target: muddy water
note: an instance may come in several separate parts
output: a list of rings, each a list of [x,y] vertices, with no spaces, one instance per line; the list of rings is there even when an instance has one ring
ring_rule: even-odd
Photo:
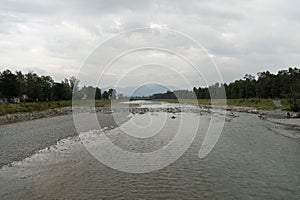
[[[299,140],[288,138],[270,131],[260,119],[255,115],[239,113],[239,117],[233,118],[230,122],[226,122],[220,138],[210,154],[203,159],[199,159],[198,155],[210,118],[211,113],[205,113],[201,116],[196,113],[187,113],[183,114],[159,113],[136,114],[120,128],[110,130],[105,133],[115,145],[132,152],[152,152],[170,143],[179,124],[175,122],[183,117],[199,121],[200,127],[192,144],[182,156],[170,165],[154,172],[142,174],[134,174],[115,170],[101,163],[88,152],[82,143],[93,145],[103,134],[98,131],[85,132],[81,134],[81,139],[77,137],[64,139],[54,146],[47,148],[32,156],[20,162],[16,162],[10,167],[5,166],[0,171],[0,199],[300,199],[300,144]],[[151,131],[141,131],[141,139],[138,138],[138,132],[134,132],[130,135],[125,134],[121,131],[127,130],[135,124],[147,129],[148,121],[153,121],[155,117],[168,120],[170,125],[154,136]],[[129,161],[125,158],[117,157],[124,165]],[[170,118],[175,115],[175,119]],[[157,120],[158,123],[163,120]]]

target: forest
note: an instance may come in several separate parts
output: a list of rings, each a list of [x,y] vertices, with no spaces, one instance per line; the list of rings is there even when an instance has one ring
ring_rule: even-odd
[[[165,93],[160,93],[150,96],[151,99],[174,99],[178,98],[187,99],[195,97],[198,99],[224,98],[226,94],[226,99],[247,99],[251,98],[266,99],[289,99],[293,111],[294,110],[299,110],[299,105],[297,102],[300,97],[300,69],[296,68],[288,68],[290,69],[278,71],[275,75],[267,71],[258,73],[256,77],[247,73],[242,79],[229,83],[217,83],[208,87],[194,87],[192,91],[186,90],[168,91]],[[16,97],[19,101],[34,102],[42,102],[64,100],[71,100],[72,98],[81,99],[85,98],[88,99],[108,99],[116,97],[116,92],[114,89],[110,89],[101,93],[101,88],[90,86],[78,87],[79,80],[74,77],[59,82],[55,82],[51,76],[40,76],[33,72],[30,72],[24,75],[20,70],[14,73],[9,70],[6,70],[0,73],[0,97],[1,101],[14,102]],[[218,95],[223,93],[224,95]]]
[[[208,87],[194,87],[192,91],[184,90],[170,91],[163,93],[155,94],[150,97],[153,99],[173,99],[178,98],[187,99],[192,98],[195,96],[199,99],[222,98],[226,97],[228,99],[247,99],[251,98],[266,99],[288,99],[291,105],[291,109],[295,111],[299,111],[299,103],[296,103],[300,97],[300,69],[296,68],[290,68],[286,70],[281,70],[276,73],[278,74],[273,74],[268,71],[258,73],[256,77],[252,75],[246,74],[242,79],[234,81],[228,84],[227,83],[223,84],[217,83]]]
[[[108,99],[115,94],[115,90],[111,89],[102,93],[100,88],[96,87],[89,86],[85,86],[79,89],[78,86],[79,81],[74,77],[69,78],[64,80],[60,82],[55,82],[52,77],[48,76],[40,76],[33,72],[30,72],[24,75],[21,71],[17,71],[14,73],[9,70],[4,70],[6,71],[0,72],[0,100],[3,102],[11,102],[11,103],[20,101],[23,102],[45,102],[50,101],[71,100],[73,95],[74,98],[80,99],[84,98],[89,99],[93,98],[98,99]]]
[[[189,98],[195,94],[198,99],[210,99],[212,94],[216,98],[218,93],[222,93],[225,88],[226,96],[229,99],[254,98],[288,98],[300,95],[300,69],[296,68],[290,68],[287,70],[280,70],[277,74],[273,74],[268,71],[264,72],[257,73],[257,79],[252,75],[247,74],[241,79],[228,84],[227,83],[223,84],[217,83],[208,87],[194,87],[193,91],[183,90],[178,90],[173,92],[169,91],[165,93],[154,94],[151,98],[158,99],[169,99],[175,98],[179,95],[180,98]]]

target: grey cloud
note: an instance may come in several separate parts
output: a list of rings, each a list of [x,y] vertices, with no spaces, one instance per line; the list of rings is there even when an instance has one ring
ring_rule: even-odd
[[[242,76],[246,73],[254,73],[267,69],[274,71],[290,65],[295,65],[299,63],[300,27],[299,23],[300,17],[298,10],[300,2],[295,0],[279,1],[265,0],[239,1],[235,0],[223,1],[219,0],[205,1],[192,0],[187,2],[178,0],[146,1],[135,0],[131,1],[81,0],[76,1],[66,0],[43,0],[14,1],[2,0],[0,7],[0,66],[11,66],[15,69],[23,70],[34,69],[48,73],[58,79],[76,74],[84,58],[99,44],[114,35],[120,32],[142,27],[148,27],[156,24],[180,31],[192,37],[205,47],[215,60],[224,76],[224,81],[231,81]],[[137,44],[140,40],[128,40],[127,46],[131,43]],[[171,48],[181,43],[167,43]],[[109,50],[104,54],[108,54],[113,48]],[[122,48],[116,44],[115,48]]]

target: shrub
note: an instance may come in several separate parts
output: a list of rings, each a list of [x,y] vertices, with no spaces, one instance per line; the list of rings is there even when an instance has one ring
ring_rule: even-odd
[[[289,98],[288,102],[290,106],[291,111],[295,112],[299,112],[300,108],[299,102],[297,101],[296,97],[294,97],[290,99]]]

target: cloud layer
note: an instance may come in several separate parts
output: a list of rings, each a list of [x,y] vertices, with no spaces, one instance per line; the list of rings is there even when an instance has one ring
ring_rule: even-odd
[[[241,77],[246,73],[254,74],[259,71],[266,70],[276,71],[279,69],[291,66],[297,66],[300,60],[300,15],[297,9],[300,5],[299,1],[285,0],[277,0],[223,1],[219,0],[205,1],[192,0],[188,1],[140,1],[136,0],[130,1],[102,1],[94,0],[90,1],[80,0],[75,1],[67,0],[41,0],[16,1],[2,0],[0,7],[0,62],[1,70],[8,68],[15,70],[21,70],[25,72],[32,70],[40,74],[48,74],[52,76],[58,81],[77,74],[83,61],[97,45],[109,38],[121,32],[141,27],[168,28],[182,32],[190,36],[206,48],[209,54],[218,66],[222,74],[224,81],[228,82]],[[129,43],[140,42],[136,40],[128,40]],[[129,58],[123,62],[131,62]],[[149,73],[154,73],[150,68]],[[105,83],[104,87],[110,84]],[[170,64],[174,64],[170,59]],[[144,73],[148,73],[147,68]],[[215,81],[211,77],[211,82]]]

